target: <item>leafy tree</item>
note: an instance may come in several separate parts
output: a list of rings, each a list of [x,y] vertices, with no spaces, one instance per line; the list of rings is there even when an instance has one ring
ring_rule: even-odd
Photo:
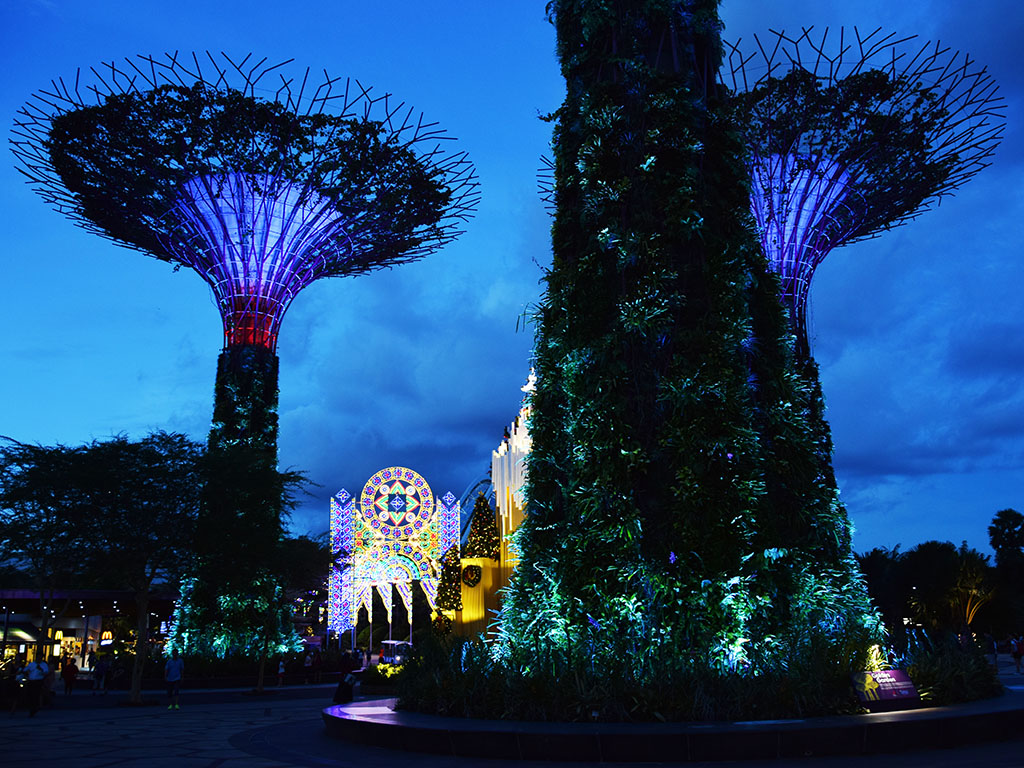
[[[882,614],[885,622],[891,632],[903,630],[903,619],[907,616],[908,586],[905,580],[900,547],[898,545],[890,549],[884,548],[876,548],[857,556],[858,564],[865,578],[869,595]]]
[[[313,627],[320,625],[319,608],[325,604],[328,598],[327,580],[332,566],[340,558],[332,553],[326,533],[313,537],[303,535],[282,539],[279,557],[282,563],[282,577],[286,599],[294,605],[300,599],[304,608],[304,617]]]
[[[902,576],[899,580],[905,590],[907,611],[922,625],[932,631],[950,630],[957,631],[971,627],[980,609],[994,598],[995,591],[987,556],[967,546],[966,541],[958,548],[950,542],[926,541],[900,556],[899,566]]]
[[[947,629],[951,627],[951,615],[949,609],[950,596],[955,588],[959,565],[957,547],[950,542],[928,541],[913,547],[902,556],[901,564],[908,590],[908,607],[913,618],[929,630]]]
[[[1024,515],[1010,507],[997,512],[988,528],[989,539],[992,547],[996,554],[996,562],[998,566],[1011,565],[1019,565],[1024,559]]]
[[[467,543],[463,556],[467,558],[489,558],[496,561],[499,557],[500,539],[495,518],[495,513],[481,491],[475,501]]]
[[[58,604],[55,594],[58,589],[69,586],[82,578],[84,571],[81,554],[89,523],[80,493],[83,449],[60,445],[50,446],[23,444],[5,437],[0,446],[0,558],[25,576],[39,595],[40,635],[45,639],[54,620],[64,614],[71,604],[70,598]],[[44,658],[49,652],[49,644],[42,640],[37,651]]]
[[[55,607],[54,589],[92,582],[133,591],[135,598],[137,624],[130,700],[140,702],[143,666],[148,653],[149,600],[156,583],[176,583],[190,554],[200,492],[199,464],[204,449],[180,434],[157,432],[135,442],[122,436],[73,448],[34,446],[7,441],[0,450],[0,532],[8,559],[29,577],[40,593],[41,634],[46,637]],[[54,615],[64,613],[69,600]]]
[[[1010,508],[997,512],[988,528],[989,539],[995,554],[995,566],[996,593],[990,612],[995,632],[1005,634],[1016,633],[1024,623],[1024,515]]]
[[[155,584],[177,585],[190,558],[201,493],[200,465],[205,449],[183,435],[156,432],[136,442],[122,436],[88,445],[81,452],[81,502],[87,514],[88,547],[85,554],[92,571],[106,583],[131,590],[134,594],[137,620],[130,697],[132,703],[140,703],[143,668],[149,646],[149,603]]]
[[[949,601],[954,620],[963,627],[970,628],[980,608],[992,600],[995,592],[994,584],[990,572],[987,556],[969,547],[965,540],[958,551],[958,561],[955,583],[949,595]]]

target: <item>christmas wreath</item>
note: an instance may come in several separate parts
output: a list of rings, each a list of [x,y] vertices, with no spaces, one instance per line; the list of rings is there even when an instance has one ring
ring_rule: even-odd
[[[442,636],[450,634],[453,628],[454,621],[443,613],[439,613],[432,623],[432,626],[435,633]]]
[[[467,565],[462,572],[462,582],[469,587],[474,587],[480,582],[482,574],[482,570],[480,566],[476,565]]]

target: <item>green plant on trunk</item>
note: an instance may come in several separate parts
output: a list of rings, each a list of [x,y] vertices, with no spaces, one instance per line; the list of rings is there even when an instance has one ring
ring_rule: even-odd
[[[291,605],[286,592],[294,566],[288,560],[290,548],[283,531],[286,514],[295,505],[294,494],[305,482],[301,473],[276,471],[262,446],[238,443],[210,448],[204,472],[218,481],[206,484],[194,545],[196,558],[187,578],[183,581],[181,602],[176,615],[172,644],[184,652],[210,653],[222,657],[240,652],[259,660],[258,689],[262,688],[266,661],[271,655],[298,650],[302,644],[291,622]]]

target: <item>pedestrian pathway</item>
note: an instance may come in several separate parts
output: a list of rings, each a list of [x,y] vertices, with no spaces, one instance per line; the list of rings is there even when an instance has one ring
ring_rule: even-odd
[[[91,698],[89,691],[76,691],[71,697],[58,697],[56,707],[43,710],[33,719],[23,709],[14,716],[0,713],[0,765],[4,768],[37,768],[54,765],[72,765],[76,768],[284,768],[299,766],[310,768],[407,768],[412,762],[419,768],[509,768],[525,764],[501,759],[463,759],[352,745],[327,736],[320,711],[329,704],[333,686],[296,686],[277,689],[263,697],[247,696],[236,690],[212,691],[183,691],[180,711],[168,711],[165,704],[141,707],[115,706],[115,694]],[[1011,740],[967,748],[869,756],[871,768],[1021,768],[1024,764],[1024,733]],[[734,768],[795,765],[799,768],[851,768],[867,764],[863,755],[816,760],[692,763],[688,766],[727,766]],[[1012,665],[999,664],[1004,683],[1024,692],[1024,675],[1014,675]],[[564,768],[572,764],[542,762],[528,763],[526,768]],[[619,768],[651,768],[651,764],[619,764]]]

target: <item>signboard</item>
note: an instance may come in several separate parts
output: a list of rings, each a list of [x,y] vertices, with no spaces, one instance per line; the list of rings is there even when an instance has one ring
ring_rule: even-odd
[[[919,705],[920,699],[913,682],[904,670],[882,670],[878,671],[851,674],[854,690],[860,702],[871,711],[887,711],[914,708]]]

